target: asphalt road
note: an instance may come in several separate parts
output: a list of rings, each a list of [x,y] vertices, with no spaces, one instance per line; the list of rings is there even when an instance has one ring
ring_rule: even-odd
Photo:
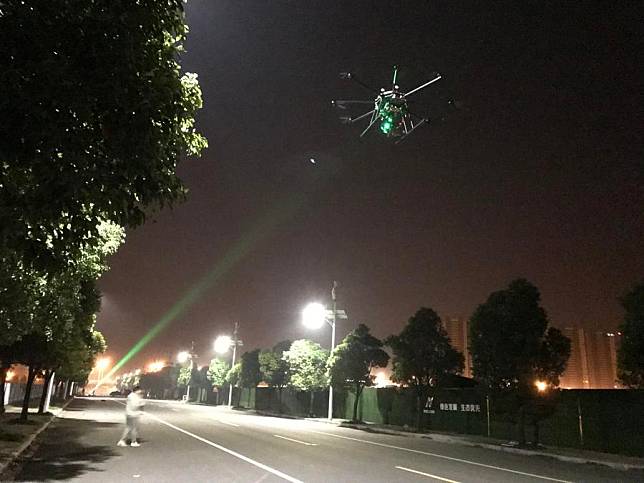
[[[123,428],[124,408],[122,399],[75,399],[42,436],[14,474],[16,481],[68,480],[116,482],[120,481],[175,482],[180,481],[203,482],[364,482],[471,482],[626,481],[644,481],[644,473],[613,470],[602,466],[567,463],[544,457],[518,455],[487,449],[437,442],[430,439],[371,433],[314,421],[264,417],[219,407],[187,405],[176,402],[147,401],[145,416],[141,419],[141,446],[137,448],[115,446]]]

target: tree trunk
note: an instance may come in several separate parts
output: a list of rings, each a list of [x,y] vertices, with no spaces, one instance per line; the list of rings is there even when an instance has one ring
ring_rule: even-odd
[[[519,445],[523,447],[526,445],[525,418],[526,420],[525,411],[525,405],[521,405],[519,412]]]
[[[421,432],[422,428],[422,419],[423,401],[422,392],[418,390],[417,394],[416,407],[416,428],[418,432]]]
[[[539,434],[539,421],[535,418],[533,426],[533,444],[535,448],[538,448],[539,444],[540,435]]]
[[[4,402],[5,396],[5,389],[6,377],[8,370],[10,366],[7,366],[3,364],[0,367],[0,414],[4,414],[5,410]]]
[[[43,385],[43,389],[39,403],[38,414],[43,414],[48,392],[49,384],[54,371],[46,370]]]
[[[354,403],[353,410],[353,414],[352,421],[358,422],[358,417],[357,412],[358,414],[358,408],[359,400],[361,393],[361,389],[359,384],[356,384],[356,390]]]
[[[22,421],[27,421],[28,417],[28,413],[31,391],[36,374],[38,370],[29,365],[28,376],[25,389],[25,394],[23,400],[23,404],[20,419]]]
[[[312,389],[310,392],[310,400],[309,413],[309,417],[314,417],[313,409],[314,401],[314,392]]]
[[[282,393],[283,389],[280,385],[280,387],[278,387],[278,413],[281,414],[282,414]]]

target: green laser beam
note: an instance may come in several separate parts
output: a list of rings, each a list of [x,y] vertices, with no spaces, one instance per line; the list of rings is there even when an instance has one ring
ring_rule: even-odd
[[[139,352],[165,328],[191,306],[214,284],[219,281],[241,260],[247,255],[258,242],[269,236],[278,225],[290,218],[304,206],[305,196],[301,193],[296,193],[287,197],[267,211],[251,229],[232,247],[226,253],[223,258],[215,262],[214,266],[173,305],[160,319],[112,368],[97,384],[95,390],[105,381],[109,379],[134,356]]]

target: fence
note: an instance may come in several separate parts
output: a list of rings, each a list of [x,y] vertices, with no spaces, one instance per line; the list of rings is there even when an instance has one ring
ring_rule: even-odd
[[[644,457],[644,390],[562,390],[554,412],[539,423],[540,442],[546,445],[581,448]],[[498,439],[517,440],[517,426],[500,412],[500,402],[488,398],[477,388],[437,389],[423,404],[423,427],[431,430],[480,435],[488,435]],[[358,418],[372,423],[414,427],[416,423],[416,397],[412,390],[404,388],[365,388],[358,404]],[[276,412],[280,411],[278,393],[272,388],[257,388],[253,390],[245,389],[234,391],[234,404],[243,407]],[[284,389],[282,396],[281,412],[288,415],[307,416],[309,411],[309,394]],[[350,419],[353,411],[354,393],[337,390],[334,394],[334,417]],[[322,391],[314,395],[314,414],[321,418],[326,415],[328,392]],[[532,434],[528,425],[528,440]],[[488,402],[490,417],[488,426]]]
[[[5,383],[5,404],[17,404],[22,403],[25,393],[26,384],[18,383]],[[42,384],[36,384],[34,383],[31,390],[30,399],[36,399],[41,397],[43,386]]]

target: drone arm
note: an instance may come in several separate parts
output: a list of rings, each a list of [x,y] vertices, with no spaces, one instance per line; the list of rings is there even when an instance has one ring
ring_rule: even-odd
[[[422,125],[425,124],[429,123],[429,119],[425,118],[422,118],[421,121],[414,125],[411,130],[410,130],[396,141],[395,144],[398,144],[408,137],[413,131]]]
[[[376,115],[375,111],[370,122],[366,129],[362,132],[360,136],[361,138],[375,125],[378,118],[377,113]]]
[[[361,115],[355,118],[350,118],[349,122],[352,123],[359,121],[370,115],[371,115],[374,113],[375,109],[372,110]]]
[[[438,75],[433,79],[413,89],[405,94],[404,93],[404,97],[406,97],[422,89],[439,80],[442,78],[440,74],[436,74]]]

